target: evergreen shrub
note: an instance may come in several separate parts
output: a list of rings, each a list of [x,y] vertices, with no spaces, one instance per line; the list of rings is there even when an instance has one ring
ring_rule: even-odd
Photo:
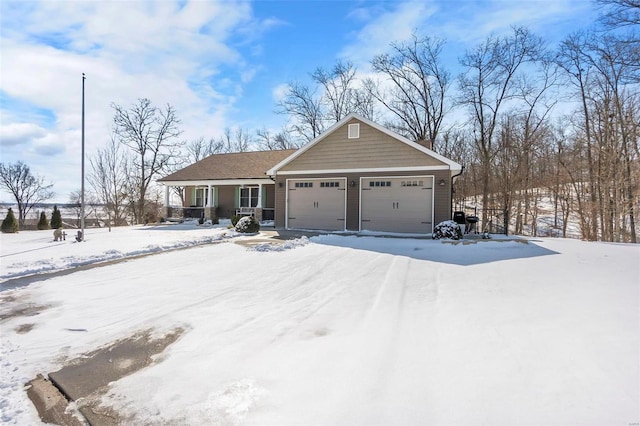
[[[463,238],[463,235],[460,227],[455,221],[451,220],[447,220],[439,223],[435,227],[432,235],[433,239],[446,239],[459,240]]]
[[[235,231],[242,233],[255,233],[259,232],[260,228],[259,224],[254,217],[250,216],[245,216],[238,220],[235,226]]]
[[[44,211],[40,213],[39,223],[38,221],[37,228],[39,230],[45,230],[50,228],[49,223],[49,222]]]
[[[12,208],[9,208],[6,217],[3,221],[1,225],[1,233],[14,233],[18,232],[19,228],[18,223],[12,210]]]
[[[52,213],[50,225],[52,229],[57,229],[62,227],[63,225],[60,211],[57,207],[57,205],[54,205],[54,209]]]

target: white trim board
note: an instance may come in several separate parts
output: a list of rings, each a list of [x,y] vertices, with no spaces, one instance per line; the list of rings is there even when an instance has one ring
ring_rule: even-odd
[[[267,178],[263,179],[240,179],[218,180],[200,180],[166,181],[157,182],[166,186],[206,186],[210,185],[215,186],[232,186],[253,185],[257,185],[261,184],[266,185],[274,185],[275,183],[273,180]]]
[[[423,166],[401,167],[370,168],[348,169],[331,169],[309,170],[285,171],[278,172],[278,175],[302,175],[325,174],[334,174],[357,173],[367,173],[390,172],[417,172],[426,171],[449,170],[449,166],[443,165],[439,166]]]

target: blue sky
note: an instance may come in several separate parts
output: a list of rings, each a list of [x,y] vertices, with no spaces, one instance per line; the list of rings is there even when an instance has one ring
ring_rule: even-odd
[[[226,128],[239,126],[252,131],[261,128],[280,130],[287,118],[273,111],[286,83],[295,80],[308,83],[308,75],[317,67],[329,68],[339,59],[352,61],[363,75],[369,73],[368,60],[386,50],[391,42],[405,40],[414,32],[448,40],[443,57],[453,74],[457,74],[457,58],[491,34],[500,35],[515,25],[527,26],[553,46],[569,33],[591,26],[598,14],[591,0],[530,0],[508,1],[487,0],[379,1],[167,1],[0,1],[0,6],[0,150],[2,162],[24,161],[34,172],[55,184],[56,202],[67,202],[70,192],[80,188],[81,111],[82,72],[86,73],[86,155],[104,147],[111,134],[112,102],[128,107],[139,97],[148,97],[157,107],[170,102],[182,121],[183,139],[218,137]],[[0,192],[0,201],[12,201],[9,194]]]

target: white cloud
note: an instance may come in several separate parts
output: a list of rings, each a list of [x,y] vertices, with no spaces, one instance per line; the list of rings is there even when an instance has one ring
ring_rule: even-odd
[[[403,3],[392,3],[398,7],[390,11],[380,9],[376,7],[373,11],[360,9],[356,12],[352,12],[352,16],[359,20],[370,18],[369,22],[352,36],[353,41],[344,47],[339,56],[349,60],[360,67],[365,66],[375,55],[385,52],[392,42],[407,40],[436,10],[430,2],[420,1],[412,1]]]
[[[524,26],[553,42],[567,35],[565,24],[578,18],[586,25],[592,22],[595,13],[591,3],[583,0],[557,0],[549,1],[529,0],[517,1],[505,0],[463,1],[434,0],[430,1],[409,1],[402,3],[389,3],[395,6],[393,10],[384,9],[378,4],[353,9],[347,17],[359,24],[365,24],[351,35],[351,39],[340,52],[339,57],[351,60],[361,69],[367,69],[369,61],[377,54],[388,51],[390,43],[407,40],[416,29],[419,34],[446,40],[448,44],[445,53],[453,60],[463,52],[460,48],[471,48],[491,35],[502,35],[510,32],[513,26]],[[451,55],[452,49],[457,49],[456,53]]]
[[[271,93],[272,93],[272,97],[275,103],[277,103],[283,100],[286,96],[289,87],[289,83],[283,83],[273,87]]]
[[[80,168],[82,72],[86,73],[85,91],[86,125],[86,150],[88,157],[109,140],[113,113],[111,102],[127,107],[142,97],[149,98],[158,107],[171,103],[182,122],[183,139],[215,136],[228,126],[228,115],[242,90],[242,84],[254,78],[256,67],[246,62],[237,46],[280,23],[276,20],[259,21],[253,17],[250,3],[233,1],[90,2],[78,1],[44,1],[2,4],[0,21],[2,52],[0,89],[8,100],[1,105],[3,161],[12,162],[23,159],[36,173],[46,176],[55,173],[56,189],[63,201],[69,192],[78,188],[76,175]],[[28,122],[34,118],[17,112],[12,102],[51,112],[50,122]],[[51,169],[50,158],[65,157],[56,164],[55,172]],[[21,144],[22,150],[12,149]]]
[[[553,33],[554,28],[564,36],[564,28],[561,24],[578,16],[587,16],[592,6],[589,1],[577,0],[565,0],[543,1],[533,0],[521,1],[499,0],[491,0],[480,2],[455,2],[441,5],[438,12],[427,23],[430,32],[449,41],[470,45],[474,45],[484,40],[491,35],[502,35],[510,32],[512,26],[522,26],[529,27],[534,32],[546,29],[544,37],[550,37],[549,30]]]
[[[49,134],[46,137],[36,140],[33,145],[33,152],[39,156],[54,157],[58,157],[66,152],[66,148],[64,144],[60,141],[56,135]],[[59,158],[55,161],[57,161],[59,165],[63,165],[67,160],[64,158]],[[54,164],[54,169],[56,168]]]
[[[46,134],[46,130],[38,125],[31,123],[11,123],[9,124],[0,126],[0,146],[5,147],[28,144],[34,139],[40,138]]]

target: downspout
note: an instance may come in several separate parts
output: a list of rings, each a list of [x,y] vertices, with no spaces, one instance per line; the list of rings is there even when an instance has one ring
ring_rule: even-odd
[[[462,167],[459,173],[452,176],[451,178],[451,182],[450,209],[450,217],[452,217],[453,211],[453,206],[454,190],[454,186],[453,188],[455,178],[463,174],[464,170],[464,165],[462,165]]]

